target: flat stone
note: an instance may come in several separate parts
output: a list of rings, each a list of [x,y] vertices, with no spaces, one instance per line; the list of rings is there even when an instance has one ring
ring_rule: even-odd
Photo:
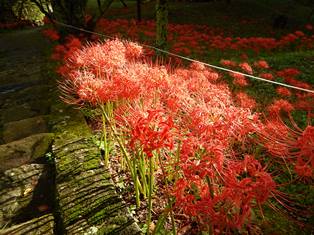
[[[50,101],[48,100],[35,100],[30,102],[19,105],[7,107],[2,108],[0,115],[0,122],[5,123],[29,118],[40,115],[45,115],[50,113]]]
[[[39,114],[37,112],[32,110],[29,104],[22,104],[24,105],[19,105],[11,107],[5,108],[7,109],[2,109],[0,115],[0,121],[1,123],[5,123],[13,121],[16,121],[32,117],[33,117]]]
[[[47,117],[45,116],[37,116],[35,117],[21,120],[13,122],[5,123],[3,127],[3,132],[2,137],[5,143],[7,143],[24,138],[33,134],[43,133],[47,133],[48,132],[47,121],[46,123]]]
[[[42,133],[27,137],[23,139],[11,142],[7,144],[0,145],[0,172],[29,163],[33,162],[37,159],[44,156],[50,147],[54,138],[54,134],[50,133]]]
[[[36,218],[33,219],[24,223],[19,224],[9,228],[8,229],[0,230],[0,235],[49,235],[53,235],[54,233],[54,218],[52,214],[46,214],[46,215]]]
[[[0,179],[0,227],[1,227],[12,222],[11,219],[17,216],[19,211],[29,205],[32,200],[35,188],[38,184],[39,179],[43,176],[44,166],[40,164],[31,164],[29,165],[25,165],[5,171],[3,176]]]
[[[36,100],[43,100],[47,99],[47,95],[49,95],[52,91],[52,86],[42,82],[38,83],[30,82],[26,82],[22,83],[19,83],[13,86],[12,84],[12,91],[8,90],[6,92],[2,92],[2,95],[1,92],[1,85],[0,88],[0,98],[3,108],[5,108],[14,105],[21,105],[21,104]]]

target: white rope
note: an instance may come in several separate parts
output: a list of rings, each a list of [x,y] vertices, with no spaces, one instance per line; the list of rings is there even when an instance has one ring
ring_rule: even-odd
[[[139,44],[145,47],[150,48],[163,53],[169,55],[186,60],[186,61],[195,62],[199,63],[208,67],[214,68],[220,70],[233,73],[242,75],[251,78],[258,80],[286,87],[294,89],[311,93],[314,93],[314,90],[312,90],[291,85],[266,79],[252,75],[233,70],[219,66],[203,62],[180,55],[161,49],[153,46],[144,44]],[[54,20],[54,22],[60,25],[70,28],[78,30],[84,32],[101,36],[112,39],[115,39],[115,37],[110,36],[95,32],[70,25]]]

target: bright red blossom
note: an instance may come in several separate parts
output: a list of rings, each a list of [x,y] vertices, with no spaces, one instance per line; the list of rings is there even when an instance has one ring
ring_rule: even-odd
[[[264,69],[269,69],[269,65],[268,65],[267,61],[263,60],[260,60],[256,62],[255,61],[254,65],[259,68]]]
[[[278,87],[276,90],[276,92],[280,95],[289,97],[290,95],[291,97],[291,93],[290,90],[284,87]]]
[[[246,62],[244,63],[239,64],[239,67],[245,72],[251,75],[253,74],[253,70],[251,66],[247,63]]]
[[[162,116],[162,112],[158,110],[147,110],[148,113],[147,117],[139,118],[134,124],[131,131],[131,137],[130,144],[131,148],[137,148],[139,144],[148,157],[153,157],[153,151],[163,148],[173,148],[173,141],[171,133],[171,129],[173,125],[171,118],[165,119]]]
[[[282,99],[280,99],[275,101],[270,105],[268,109],[271,114],[275,114],[276,115],[282,111],[286,112],[287,113],[291,113],[292,109],[293,111],[294,109],[293,105],[286,100]]]
[[[234,77],[233,84],[238,85],[244,87],[242,86],[247,86],[248,84],[248,82],[244,75],[237,73],[229,73],[231,77],[232,75],[233,79]]]
[[[58,34],[56,30],[52,29],[45,29],[47,30],[43,30],[42,33],[48,38],[53,41],[56,41],[60,39],[60,35]]]
[[[261,73],[259,76],[262,78],[270,80],[273,80],[274,78],[272,74],[270,73]]]

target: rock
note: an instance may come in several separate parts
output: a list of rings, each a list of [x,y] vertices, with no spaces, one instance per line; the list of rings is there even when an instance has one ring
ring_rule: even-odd
[[[16,217],[21,210],[29,205],[32,200],[35,188],[38,184],[39,180],[43,175],[44,171],[44,166],[40,164],[31,164],[29,165],[25,165],[5,171],[3,176],[0,179],[0,227],[2,227],[6,224],[10,224],[12,218]]]
[[[140,229],[128,212],[126,205],[121,198],[116,192],[109,171],[101,166],[99,150],[90,141],[80,138],[59,146],[54,146],[53,151],[55,155],[56,173],[56,192],[60,213],[65,229],[65,234],[126,234],[130,235],[137,234],[141,234]]]
[[[42,133],[27,137],[23,139],[11,142],[7,144],[0,145],[0,173],[8,169],[16,167],[32,162],[41,157],[43,157],[50,147],[54,138],[54,134],[50,133]]]
[[[52,86],[50,85],[43,84],[43,82],[39,83],[33,83],[29,82],[19,85],[21,86],[23,85],[27,87],[22,87],[22,89],[10,92],[3,94],[0,93],[0,106],[2,103],[2,107],[5,108],[9,107],[13,105],[21,105],[21,104],[30,102],[38,100],[47,100],[47,96],[48,94],[49,96],[52,91]],[[0,91],[1,91],[1,85],[0,87]]]
[[[5,108],[4,107],[1,111],[0,118],[0,122],[5,123],[16,121],[33,117],[39,115],[44,115],[50,113],[50,101],[48,100],[34,100],[27,103],[25,103],[20,105],[12,106]]]
[[[19,224],[9,228],[8,229],[0,230],[0,235],[53,235],[54,233],[54,218],[52,214],[48,214],[37,218],[35,218],[31,220],[24,223]]]
[[[37,112],[32,110],[29,104],[22,104],[24,105],[19,105],[11,107],[6,108],[1,110],[0,118],[0,122],[5,123],[13,121],[17,121],[23,119],[29,118],[38,115],[38,113]]]
[[[46,121],[47,117],[43,116],[37,116],[32,118],[31,118],[13,122],[5,123],[3,127],[3,135],[2,137],[6,144],[7,143],[24,138],[33,134],[43,133],[48,132],[48,129]]]

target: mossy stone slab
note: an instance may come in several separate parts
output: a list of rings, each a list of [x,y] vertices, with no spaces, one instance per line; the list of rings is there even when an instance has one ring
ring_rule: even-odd
[[[91,132],[82,114],[77,110],[63,104],[58,103],[52,107],[52,112],[50,125],[56,136],[52,150],[55,156],[56,174],[56,192],[59,214],[63,223],[65,234],[115,234],[119,235],[126,234],[130,235],[141,234],[141,230],[128,212],[126,205],[116,191],[109,172],[102,164],[100,153],[98,148],[90,141],[91,137]]]
[[[36,218],[33,219],[24,223],[13,226],[7,229],[1,230],[0,231],[0,235],[51,235],[55,234],[54,231],[54,218],[52,214],[46,214],[46,215]]]

